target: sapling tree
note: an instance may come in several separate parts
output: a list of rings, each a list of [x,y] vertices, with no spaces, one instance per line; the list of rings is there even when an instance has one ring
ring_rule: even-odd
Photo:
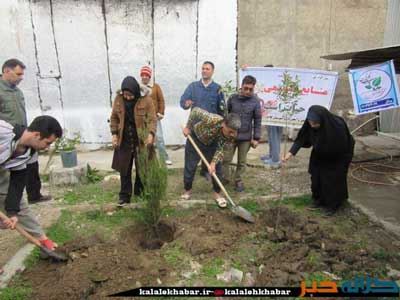
[[[286,153],[287,149],[288,135],[288,121],[297,111],[298,104],[299,98],[301,94],[301,90],[299,86],[299,80],[297,76],[294,79],[286,70],[282,75],[282,80],[280,85],[275,93],[277,97],[278,103],[278,111],[282,113],[285,119],[285,136],[283,153]],[[283,183],[285,176],[285,169],[283,163],[281,169],[280,192],[280,200],[283,200]],[[279,207],[276,223],[276,228],[278,227],[280,216],[280,209]]]
[[[143,190],[139,199],[144,202],[144,206],[140,213],[141,218],[144,224],[153,230],[153,231],[158,236],[157,227],[161,219],[162,211],[162,201],[166,201],[166,196],[168,172],[165,163],[161,160],[157,159],[153,145],[140,145],[138,151],[137,160],[138,158],[139,173],[141,181],[143,185]],[[149,130],[138,130],[139,140],[146,140],[148,136]]]
[[[221,88],[220,91],[224,96],[224,106],[225,104],[224,110],[224,114],[226,115],[228,114],[227,107],[227,102],[231,96],[237,93],[238,93],[238,88],[233,85],[232,80],[227,80]]]

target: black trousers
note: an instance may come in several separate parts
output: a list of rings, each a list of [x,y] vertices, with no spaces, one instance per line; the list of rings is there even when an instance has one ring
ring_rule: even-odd
[[[185,155],[184,178],[184,189],[189,191],[192,187],[192,185],[195,175],[196,169],[198,164],[201,159],[196,150],[192,145],[188,139],[185,146]],[[208,146],[201,143],[193,133],[192,137],[194,141],[209,163],[211,161],[217,149],[217,144],[216,142]],[[222,167],[220,162],[216,166],[216,173],[219,179],[223,178],[222,177]],[[213,178],[212,181],[214,191],[218,193],[222,190],[220,188]]]
[[[36,200],[38,200],[41,196],[40,189],[41,191],[41,182],[39,174],[39,166],[38,162],[36,162],[31,164],[27,164],[27,172],[26,189],[28,197],[28,202]]]
[[[125,176],[121,174],[123,173],[120,173],[120,177],[121,187],[119,195],[119,199],[124,201],[129,203],[132,195],[132,173],[133,161],[135,161],[135,172],[134,195],[136,196],[140,196],[143,190],[143,185],[140,179],[139,172],[139,170],[136,156],[132,154],[129,162],[128,171]]]

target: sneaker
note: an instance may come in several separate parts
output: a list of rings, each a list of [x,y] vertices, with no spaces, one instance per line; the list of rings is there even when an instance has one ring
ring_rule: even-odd
[[[170,159],[166,159],[168,160],[165,160],[165,164],[168,165],[172,165],[172,161]]]
[[[260,156],[260,159],[263,161],[267,160],[271,158],[270,155],[263,155],[265,156]]]
[[[279,168],[281,163],[280,161],[276,162],[273,162],[272,159],[268,159],[263,161],[265,163],[263,164],[269,165],[274,168]]]
[[[235,184],[235,188],[237,192],[244,192],[244,189],[245,191],[244,185],[242,181],[237,181]]]
[[[40,193],[40,197],[35,199],[28,200],[29,205],[30,204],[33,204],[41,202],[49,201],[53,199],[52,198],[50,195],[41,195]]]

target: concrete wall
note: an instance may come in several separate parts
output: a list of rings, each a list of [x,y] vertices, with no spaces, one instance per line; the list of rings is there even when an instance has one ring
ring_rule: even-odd
[[[284,67],[326,69],[330,68],[340,73],[333,109],[346,116],[352,105],[345,68],[349,62],[331,62],[320,59],[320,55],[382,46],[387,8],[387,0],[168,0],[0,0],[0,17],[4,25],[0,27],[0,61],[13,57],[21,58],[27,65],[26,76],[21,85],[26,97],[29,119],[44,113],[56,116],[71,133],[79,131],[86,143],[104,143],[110,141],[107,119],[110,113],[112,101],[123,77],[130,75],[139,76],[139,68],[146,63],[153,67],[156,81],[161,84],[167,101],[166,116],[163,122],[166,144],[181,144],[184,140],[180,132],[180,124],[185,121],[188,113],[178,106],[180,96],[189,82],[199,79],[201,61],[210,60],[216,63],[215,80],[220,83],[236,79],[236,67],[246,63],[252,66],[261,66],[267,64]],[[355,118],[355,125],[364,118]]]
[[[152,66],[155,79],[161,85],[167,101],[166,117],[163,123],[166,144],[181,144],[184,140],[179,125],[186,120],[187,112],[178,107],[179,99],[188,83],[199,78],[202,60],[212,60],[216,65],[216,80],[221,83],[236,78],[236,46],[237,0],[221,0],[217,1],[205,0],[64,0],[0,0],[0,16],[3,26],[0,27],[0,62],[12,57],[20,58],[27,66],[25,78],[20,87],[25,94],[29,119],[41,114],[49,114],[59,118],[69,133],[80,132],[85,143],[105,143],[111,141],[107,120],[111,111],[111,102],[123,78],[129,74],[139,78],[139,67],[148,64]],[[224,12],[222,18],[220,12]]]
[[[333,104],[333,110],[348,119],[350,127],[354,127],[369,117],[369,115],[355,118],[350,117],[348,113],[353,107],[346,69],[350,61],[327,61],[320,58],[320,55],[346,52],[383,46],[387,7],[387,0],[239,0],[238,17],[239,22],[238,33],[238,65],[262,66],[266,64],[272,64],[277,67],[286,67],[320,69],[338,71],[340,75]]]

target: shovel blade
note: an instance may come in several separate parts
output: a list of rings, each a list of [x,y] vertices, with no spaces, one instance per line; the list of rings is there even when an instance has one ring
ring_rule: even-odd
[[[67,261],[68,259],[66,255],[62,253],[57,253],[43,246],[41,246],[40,249],[49,257],[55,261],[60,262]]]
[[[252,216],[250,212],[249,212],[245,209],[243,207],[237,206],[235,206],[231,209],[234,214],[243,219],[247,221],[247,222],[254,223],[255,221],[254,217]]]

